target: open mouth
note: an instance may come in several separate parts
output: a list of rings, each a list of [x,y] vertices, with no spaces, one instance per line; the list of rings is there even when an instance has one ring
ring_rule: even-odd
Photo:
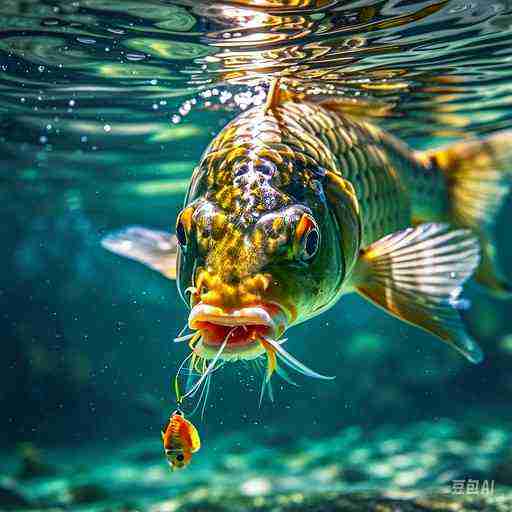
[[[251,360],[258,359],[262,354],[266,354],[267,366],[262,383],[261,399],[263,393],[267,388],[271,398],[270,378],[275,371],[285,380],[294,384],[277,361],[306,376],[322,379],[332,379],[333,377],[322,375],[307,367],[287,351],[282,345],[286,340],[281,338],[288,325],[291,318],[284,309],[277,305],[268,303],[244,308],[235,308],[228,310],[200,302],[193,307],[189,315],[188,326],[194,333],[176,336],[174,342],[188,341],[192,351],[182,362],[175,377],[175,387],[178,403],[185,399],[192,398],[201,390],[197,406],[203,401],[203,413],[206,403],[212,374],[223,366],[224,361],[235,361],[240,359]],[[199,376],[195,383],[181,394],[178,379],[183,368],[189,360],[191,373],[196,372]],[[258,367],[258,360],[254,363]]]
[[[222,359],[229,360],[240,358],[253,359],[265,351],[259,342],[262,338],[267,337],[277,338],[284,332],[286,325],[286,318],[279,305],[267,304],[237,309],[227,310],[206,304],[200,303],[193,307],[188,320],[189,328],[201,332],[201,344],[194,349],[198,354],[207,358],[216,353],[219,347],[226,342],[225,348],[222,353]]]

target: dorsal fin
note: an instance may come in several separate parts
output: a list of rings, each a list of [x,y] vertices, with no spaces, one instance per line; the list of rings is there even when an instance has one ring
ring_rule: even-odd
[[[368,101],[357,98],[341,98],[321,93],[297,92],[293,90],[293,86],[298,84],[296,82],[287,80],[288,84],[292,84],[292,88],[282,85],[286,80],[279,78],[273,78],[270,83],[268,92],[264,108],[265,113],[272,111],[287,101],[307,101],[318,104],[327,109],[336,112],[364,118],[369,117],[387,117],[395,106],[393,103],[387,103],[380,101]]]
[[[387,103],[379,101],[369,101],[353,98],[328,98],[323,97],[316,101],[318,104],[327,109],[342,114],[348,114],[357,117],[367,118],[382,117],[388,116],[391,112],[395,105],[392,103]]]
[[[286,88],[282,88],[282,80],[279,78],[274,78],[271,82],[265,104],[265,112],[272,111],[286,101],[295,101],[301,99],[302,95],[293,92]]]

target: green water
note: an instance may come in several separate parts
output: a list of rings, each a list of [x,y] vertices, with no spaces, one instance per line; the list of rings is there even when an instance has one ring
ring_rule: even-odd
[[[0,298],[3,344],[0,398],[3,414],[0,508],[123,510],[420,510],[418,505],[371,501],[443,492],[449,500],[487,499],[486,494],[455,494],[452,481],[495,482],[494,502],[467,510],[512,510],[505,500],[512,486],[510,448],[512,361],[511,302],[494,300],[471,283],[465,293],[473,305],[464,315],[472,335],[480,341],[487,359],[476,367],[433,338],[391,318],[356,296],[346,296],[334,309],[290,331],[288,347],[302,362],[337,379],[326,382],[298,378],[298,388],[279,381],[275,387],[275,401],[258,404],[260,381],[247,364],[229,364],[215,376],[204,418],[194,416],[204,446],[185,471],[171,473],[161,450],[160,427],[175,404],[170,381],[188,348],[171,342],[187,320],[174,283],[144,267],[105,252],[100,245],[101,237],[111,230],[134,224],[172,231],[193,169],[211,139],[273,75],[295,80],[294,87],[368,102],[373,120],[420,150],[470,135],[482,136],[511,126],[512,7],[508,1],[421,1],[272,3],[266,7],[214,2],[40,1],[3,0],[0,4],[0,122],[2,265],[0,269]],[[496,226],[500,258],[510,274],[512,252],[507,221],[511,213],[509,200]],[[349,493],[373,491],[367,501]]]

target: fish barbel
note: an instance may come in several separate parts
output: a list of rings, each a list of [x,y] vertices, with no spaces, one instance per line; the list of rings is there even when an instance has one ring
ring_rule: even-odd
[[[336,304],[341,296],[354,291],[398,318],[427,331],[445,341],[475,363],[483,359],[479,346],[466,332],[459,313],[462,285],[476,272],[477,281],[498,296],[509,296],[511,289],[497,267],[492,232],[493,223],[511,184],[512,132],[500,132],[482,140],[473,139],[428,152],[415,152],[401,141],[366,120],[357,110],[348,112],[344,102],[335,100],[317,101],[287,92],[276,80],[270,89],[267,103],[242,113],[221,130],[206,150],[191,179],[184,206],[177,219],[176,236],[133,226],[107,236],[102,245],[114,252],[143,262],[172,278],[176,274],[180,294],[191,309],[187,325],[194,333],[177,338],[189,340],[196,370],[198,359],[204,362],[199,371],[204,374],[215,369],[203,361],[255,359],[267,354],[267,381],[280,362],[310,376],[323,377],[296,360],[285,350],[282,336],[286,330],[317,315]]]

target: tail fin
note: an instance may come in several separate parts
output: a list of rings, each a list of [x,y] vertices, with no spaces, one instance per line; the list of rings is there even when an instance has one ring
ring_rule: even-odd
[[[428,153],[429,159],[443,171],[448,181],[450,206],[450,220],[454,225],[470,229],[478,236],[481,246],[481,262],[475,276],[476,280],[495,295],[503,298],[512,296],[512,287],[502,274],[497,260],[493,233],[495,222],[499,212],[512,185],[512,130],[500,132],[485,139],[458,143],[442,149]]]

